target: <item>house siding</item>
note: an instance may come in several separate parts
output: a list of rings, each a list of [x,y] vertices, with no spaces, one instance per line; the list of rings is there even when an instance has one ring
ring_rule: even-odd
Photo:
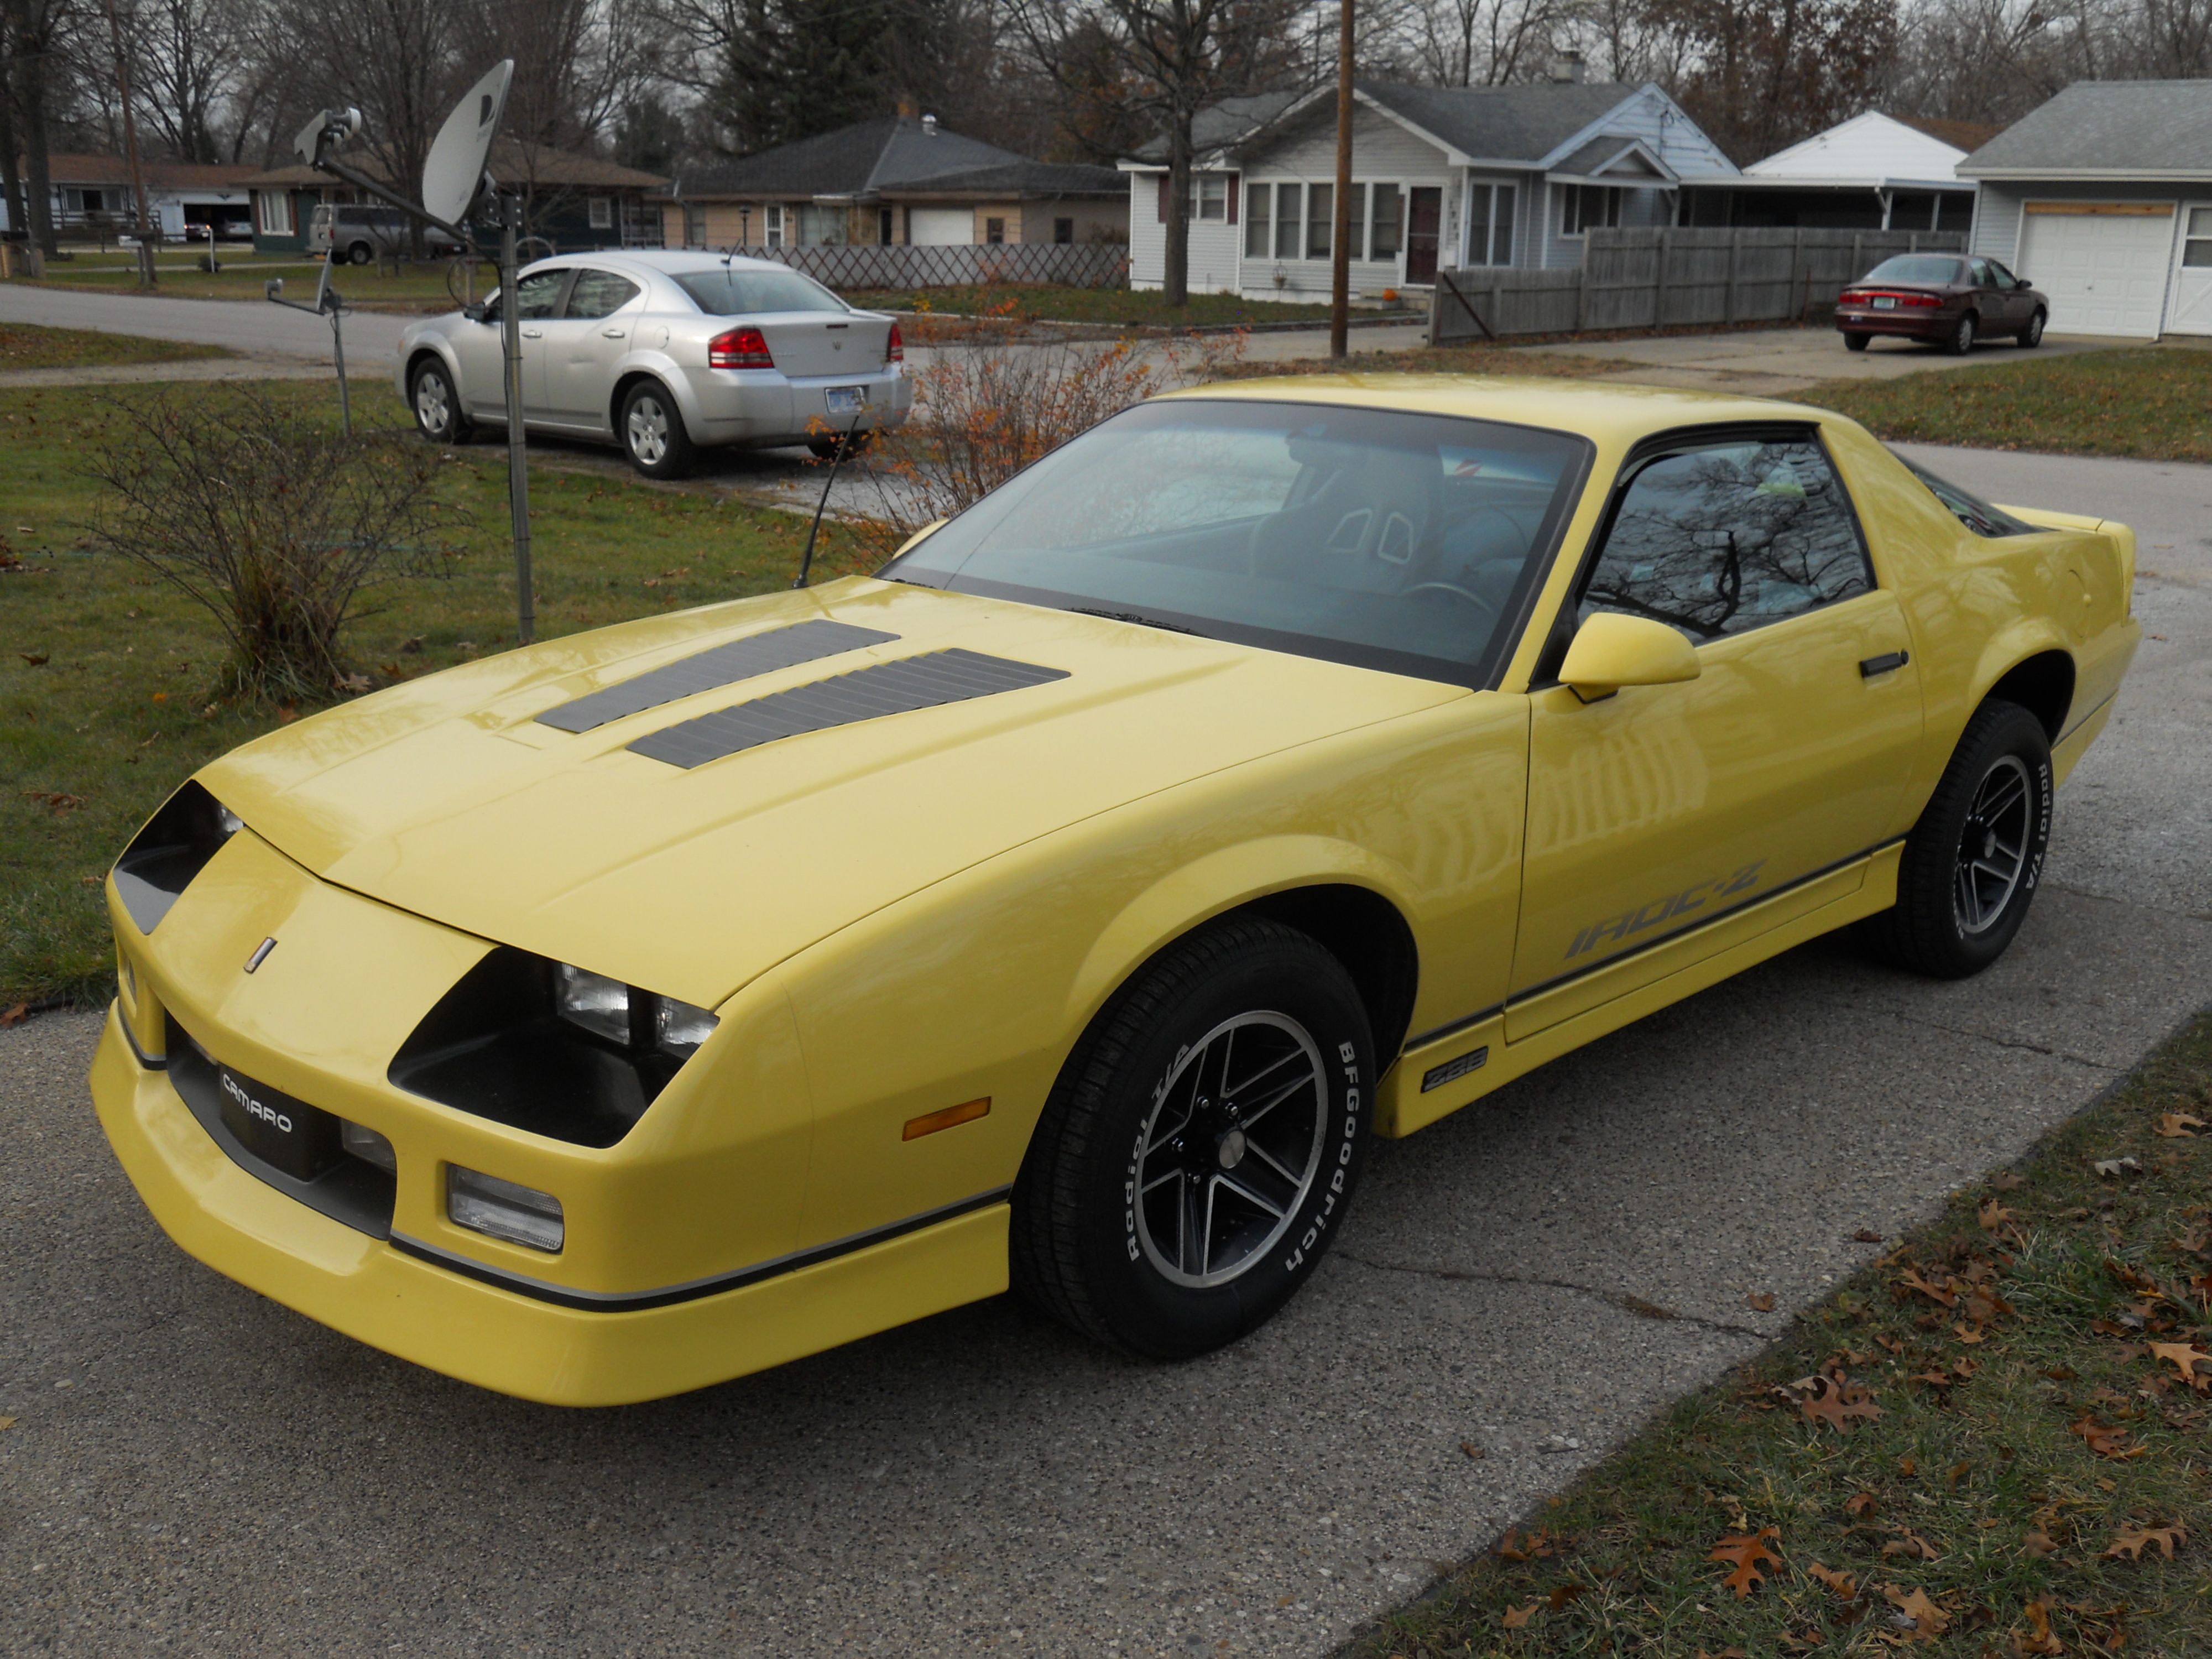
[[[1133,289],[1158,290],[1164,285],[1166,228],[1159,215],[1160,173],[1132,173],[1128,232],[1132,262],[1130,284]],[[1193,293],[1234,292],[1238,283],[1242,226],[1221,221],[1192,221],[1188,227],[1188,285]],[[1242,195],[1237,173],[1228,176]]]
[[[2030,201],[2101,201],[2178,204],[2185,202],[2212,200],[2212,185],[2056,181],[2030,183],[1984,182],[1978,193],[1969,248],[1973,254],[1996,258],[2010,266],[2017,263],[2021,240],[2024,204]]]
[[[1462,222],[1459,171],[1449,166],[1445,151],[1368,106],[1355,109],[1353,136],[1353,178],[1355,184],[1436,186],[1443,190],[1443,218],[1440,227],[1440,262],[1449,264]],[[1336,175],[1335,132],[1332,118],[1249,157],[1244,177],[1252,184],[1285,182],[1333,185]],[[1245,260],[1241,289],[1249,298],[1328,294],[1332,285],[1332,264],[1328,258],[1279,259],[1271,256]],[[1348,284],[1353,293],[1370,298],[1400,284],[1402,258],[1353,261],[1349,264]]]

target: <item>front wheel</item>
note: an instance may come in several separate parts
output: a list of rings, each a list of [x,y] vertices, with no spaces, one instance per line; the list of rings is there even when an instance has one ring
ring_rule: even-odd
[[[1868,349],[1870,337],[1863,332],[1852,331],[1844,333],[1844,342],[1848,351],[1863,352]]]
[[[1878,919],[1878,935],[1888,955],[1899,964],[1935,977],[1965,978],[1979,972],[2001,957],[2021,927],[2042,872],[2051,829],[2055,787],[2047,738],[2040,720],[2016,704],[1991,700],[1975,713],[1903,851],[1896,907]]]
[[[1166,1360],[1192,1357],[1232,1341],[1267,1321],[1311,1274],[1347,1212],[1363,1162],[1375,1062],[1365,1008],[1343,966],[1309,935],[1248,916],[1211,925],[1158,956],[1099,1014],[1063,1068],[1030,1147],[1012,1194],[1012,1267],[1016,1290],[1073,1329],[1136,1355]]]
[[[1944,342],[1945,349],[1951,355],[1964,356],[1971,352],[1976,342],[1977,323],[1974,314],[1969,312],[1961,315],[1951,333]]]
[[[2042,341],[2047,320],[2044,312],[2039,308],[2033,315],[2028,324],[2017,337],[2018,344],[2024,349],[2034,349],[2039,347]]]
[[[618,429],[626,455],[638,473],[657,479],[673,479],[687,474],[696,454],[674,399],[659,382],[647,380],[633,387],[623,401]]]

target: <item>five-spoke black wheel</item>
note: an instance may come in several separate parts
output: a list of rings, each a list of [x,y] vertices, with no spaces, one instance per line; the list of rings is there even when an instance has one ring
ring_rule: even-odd
[[[1237,916],[1206,927],[1155,957],[1100,1012],[1066,1063],[1031,1143],[1014,1191],[1011,1268],[1018,1291],[1077,1330],[1139,1355],[1164,1358],[1191,1357],[1236,1339],[1268,1318],[1310,1275],[1344,1218],[1361,1170],[1374,1066],[1366,1010],[1342,965],[1310,936],[1260,917]]]
[[[1976,712],[1903,851],[1897,907],[1876,919],[1876,934],[1893,960],[1933,976],[1957,978],[1978,973],[2001,956],[2021,927],[2040,876],[2050,834],[2054,787],[2047,738],[2042,723],[2021,706],[1993,699]]]

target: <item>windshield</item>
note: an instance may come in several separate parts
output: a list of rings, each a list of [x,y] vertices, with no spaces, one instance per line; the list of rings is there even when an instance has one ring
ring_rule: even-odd
[[[945,526],[882,573],[890,579],[1106,616],[1460,684],[1486,685],[1513,631],[1510,624],[1563,522],[1591,452],[1586,441],[1567,434],[1463,418],[1309,404],[1174,399],[1135,406],[1062,447]]]
[[[1898,458],[1964,526],[1978,536],[1991,538],[2036,533],[2038,527],[2021,521],[1970,492],[1940,477],[1899,454]]]
[[[674,276],[673,279],[706,314],[724,316],[778,312],[845,312],[850,308],[828,289],[795,270],[731,266],[714,268]]]
[[[1900,255],[1883,261],[1872,270],[1863,281],[1869,283],[1884,282],[1942,286],[1960,283],[1960,260],[1947,257],[1923,255]]]

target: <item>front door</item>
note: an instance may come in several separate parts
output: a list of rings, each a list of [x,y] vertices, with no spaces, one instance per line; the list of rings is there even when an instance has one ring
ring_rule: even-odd
[[[1407,229],[1406,245],[1406,282],[1410,284],[1431,284],[1436,280],[1441,220],[1442,189],[1435,186],[1413,186],[1408,191]]]
[[[639,314],[641,290],[637,283],[613,272],[583,266],[577,270],[560,316],[545,322],[540,350],[544,363],[544,409],[532,409],[531,418],[603,433],[611,431],[614,416],[611,407],[616,366],[629,349],[629,334]]]
[[[1563,685],[1534,694],[1522,908],[1506,1021],[1515,1041],[1584,1006],[1571,995],[1530,996],[1581,980],[1610,997],[1641,982],[1633,966],[1601,979],[1594,970],[1853,860],[1892,836],[1923,725],[1917,664],[1905,659],[1909,630],[1894,596],[1879,589],[1841,483],[1810,429],[1765,428],[1753,435],[1708,435],[1637,463],[1583,582],[1577,621],[1601,610],[1654,618],[1680,628],[1698,648],[1700,678],[1683,684],[1626,689],[1588,706]]]
[[[462,362],[463,399],[472,415],[502,422],[506,419],[502,311],[508,297],[501,293],[487,307],[485,324],[459,331],[455,343]],[[523,368],[523,404],[526,419],[536,419],[542,398],[544,330],[547,320],[557,315],[562,293],[571,272],[567,267],[525,273],[516,286],[520,300],[517,316]]]
[[[2182,246],[2175,274],[2166,325],[2170,331],[2212,335],[2212,204],[2186,204],[2182,210]]]

